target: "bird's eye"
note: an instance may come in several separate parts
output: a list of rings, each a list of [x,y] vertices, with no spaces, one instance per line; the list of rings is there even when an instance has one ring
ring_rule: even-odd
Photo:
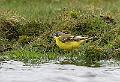
[[[57,33],[54,35],[57,37],[60,35]]]

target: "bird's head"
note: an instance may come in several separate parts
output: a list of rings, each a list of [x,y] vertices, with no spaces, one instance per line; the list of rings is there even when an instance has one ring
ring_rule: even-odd
[[[53,34],[52,37],[55,38],[61,36],[61,35],[66,33],[61,32],[57,32]]]

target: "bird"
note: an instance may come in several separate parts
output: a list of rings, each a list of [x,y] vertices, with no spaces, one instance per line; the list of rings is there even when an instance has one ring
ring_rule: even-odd
[[[59,31],[55,33],[51,36],[54,38],[54,39],[58,47],[65,50],[71,50],[79,48],[81,44],[87,40],[89,40],[93,38],[94,37],[87,37],[79,36],[75,36],[70,34],[66,34],[62,32]]]

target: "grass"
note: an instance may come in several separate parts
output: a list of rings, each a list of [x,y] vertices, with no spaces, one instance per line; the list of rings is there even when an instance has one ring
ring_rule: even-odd
[[[22,61],[26,63],[31,63],[35,64],[53,61],[56,61],[56,63],[66,64],[71,64],[89,66],[100,66],[100,60],[107,60],[111,59],[120,60],[120,28],[119,21],[120,17],[119,12],[120,5],[119,7],[120,0],[70,0],[72,1],[66,0],[28,0],[30,1],[24,0],[0,0],[0,12],[1,10],[0,17],[0,59],[1,61],[6,60],[12,60],[10,59]],[[82,45],[79,49],[67,52],[58,48],[55,44],[54,40],[51,37],[52,34],[57,31],[61,31],[70,33],[74,35],[85,35],[92,36],[92,37],[96,36],[96,39],[91,40]]]

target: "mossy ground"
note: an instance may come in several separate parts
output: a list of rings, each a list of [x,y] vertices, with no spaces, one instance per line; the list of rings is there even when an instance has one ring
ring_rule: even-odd
[[[29,63],[40,63],[49,62],[53,60],[62,64],[73,64],[77,65],[94,66],[100,66],[99,60],[107,60],[111,59],[120,60],[120,25],[119,21],[120,17],[120,9],[119,3],[120,5],[120,0],[70,0],[72,1],[66,0],[28,0],[30,1],[24,0],[1,0],[0,3],[0,56],[0,60],[18,60]],[[74,35],[85,35],[89,36],[96,37],[96,38],[85,43],[81,45],[79,49],[71,51],[65,51],[60,49],[56,46],[54,41],[51,37],[52,34],[57,31],[60,31],[70,33]]]

